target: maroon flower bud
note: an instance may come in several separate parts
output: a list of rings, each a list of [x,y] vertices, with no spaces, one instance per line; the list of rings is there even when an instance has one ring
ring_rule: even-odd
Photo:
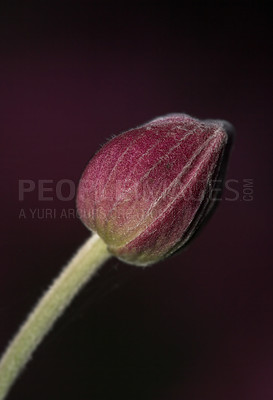
[[[79,215],[86,226],[99,234],[113,254],[123,261],[139,265],[148,265],[163,259],[179,250],[191,239],[212,209],[215,202],[212,193],[216,186],[219,191],[219,180],[222,181],[223,164],[225,163],[228,139],[227,131],[233,130],[229,123],[215,120],[201,121],[184,114],[173,114],[158,118],[115,137],[102,147],[89,163],[82,176],[78,187],[77,204]]]

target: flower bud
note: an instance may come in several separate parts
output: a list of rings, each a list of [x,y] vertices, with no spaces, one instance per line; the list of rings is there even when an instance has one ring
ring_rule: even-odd
[[[77,206],[79,215],[86,226],[99,234],[108,246],[109,251],[123,261],[137,265],[149,265],[161,260],[178,251],[187,243],[201,226],[216,203],[213,192],[221,186],[223,171],[228,148],[228,133],[233,127],[225,121],[211,120],[200,121],[185,114],[171,114],[153,120],[143,125],[116,136],[103,146],[88,164],[80,180],[77,196]]]

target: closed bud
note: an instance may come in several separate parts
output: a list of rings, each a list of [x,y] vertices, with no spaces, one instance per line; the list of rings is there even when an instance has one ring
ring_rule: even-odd
[[[80,180],[77,196],[77,206],[79,215],[86,226],[99,234],[108,246],[109,251],[123,261],[137,265],[149,265],[161,260],[180,250],[195,234],[211,212],[216,202],[215,189],[219,192],[223,177],[223,173],[229,147],[228,136],[233,127],[225,121],[211,120],[200,121],[185,114],[171,114],[153,120],[141,126],[116,136],[104,145],[88,164]]]

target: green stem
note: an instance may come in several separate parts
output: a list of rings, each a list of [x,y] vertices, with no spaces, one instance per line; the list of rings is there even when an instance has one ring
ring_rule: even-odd
[[[101,265],[111,256],[107,249],[106,245],[98,235],[94,234],[78,251],[49,289],[42,297],[34,309],[23,324],[3,355],[0,361],[0,400],[4,399],[12,385],[24,367],[30,359],[33,353],[58,318],[63,312],[80,290],[94,274]]]

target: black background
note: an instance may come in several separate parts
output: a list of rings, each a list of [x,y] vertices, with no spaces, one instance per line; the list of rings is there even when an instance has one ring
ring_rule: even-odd
[[[219,208],[207,226],[186,251],[168,261],[143,270],[111,260],[78,297],[39,349],[10,394],[9,400],[109,399],[190,400],[271,399],[273,395],[273,312],[271,251],[272,207],[271,141],[272,135],[272,61],[270,44],[271,22],[268,3],[240,2],[195,2],[176,5],[164,2],[50,2],[42,1],[17,3],[9,0],[0,5],[0,60],[1,204],[0,329],[0,353],[25,316],[75,250],[89,234],[77,218],[60,218],[61,211],[74,207],[74,199],[65,203],[56,197],[55,188],[60,179],[70,179],[76,184],[87,161],[107,138],[157,116],[171,112],[184,112],[200,118],[217,118],[229,120],[236,127],[237,135],[227,176],[237,193],[226,190]],[[40,179],[52,180],[53,201],[41,201],[37,187]],[[34,180],[35,191],[25,194],[24,201],[19,201],[18,184],[21,179]],[[31,217],[30,209],[56,209],[56,218]],[[252,179],[253,198],[245,198],[246,179]],[[21,208],[26,212],[26,218],[19,218]]]

